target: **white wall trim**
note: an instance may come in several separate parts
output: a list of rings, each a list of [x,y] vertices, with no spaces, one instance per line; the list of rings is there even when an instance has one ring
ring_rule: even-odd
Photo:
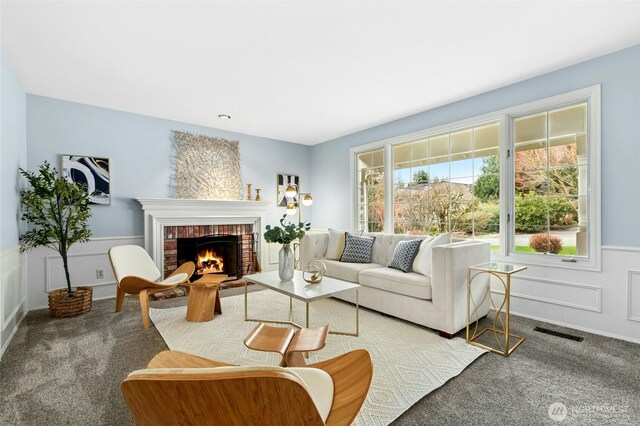
[[[575,304],[557,300],[522,294],[510,292],[510,296],[513,297],[562,306],[601,313],[602,311],[602,287],[593,285],[589,285],[553,280],[523,276],[518,275],[512,278],[514,280],[521,280],[554,285],[592,290],[596,292],[596,305],[592,306]],[[504,295],[504,291],[492,290],[493,293]]]
[[[22,298],[19,303],[13,310],[9,317],[5,320],[3,318],[2,327],[2,331],[6,330],[7,327],[18,312],[19,311],[21,307],[25,308],[25,302],[27,301],[27,296],[25,295],[26,296]],[[25,309],[24,310],[26,315],[27,310]]]
[[[633,310],[632,287],[632,276],[635,275],[640,276],[640,270],[628,270],[627,277],[627,318],[628,320],[640,322],[640,317],[636,316],[633,316]]]
[[[0,360],[11,342],[14,336],[18,330],[22,322],[27,315],[28,311],[25,309],[24,313],[20,319],[18,321],[15,326],[10,335],[7,339],[5,343],[0,350]]]
[[[640,253],[640,247],[617,246],[616,246],[601,246],[602,250],[618,251],[636,253]]]
[[[46,255],[45,258],[45,283],[46,293],[59,288],[54,289],[51,288],[51,280],[50,276],[51,268],[51,260],[61,258],[61,255]],[[86,253],[68,254],[68,258],[88,257],[99,256],[108,256],[108,251],[104,251],[102,252],[92,252]],[[118,284],[114,281],[109,282],[105,282],[91,283],[82,284],[82,286],[98,287],[100,286]],[[59,287],[64,288],[66,287]]]
[[[107,237],[94,237],[90,238],[90,241],[106,241],[123,240],[140,239],[144,239],[144,235],[135,235],[133,236],[127,236]]]
[[[626,336],[608,332],[600,330],[596,330],[589,328],[566,323],[559,321],[551,320],[531,315],[521,313],[511,310],[510,313],[512,315],[518,316],[542,322],[580,331],[596,335],[604,336],[626,341],[640,344],[640,339],[637,339]]]
[[[0,258],[2,258],[19,251],[20,249],[20,245],[13,247],[5,251],[0,253]]]
[[[5,278],[15,271],[15,270],[20,269],[21,265],[20,264],[16,264],[10,268],[7,271],[3,271],[2,276],[1,274],[1,279],[3,279]]]

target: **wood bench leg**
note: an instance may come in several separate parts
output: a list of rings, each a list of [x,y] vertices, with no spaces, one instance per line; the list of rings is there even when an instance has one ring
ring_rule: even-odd
[[[214,291],[216,292],[215,299],[215,305],[214,312],[220,314],[222,314],[221,302],[220,299],[219,288],[218,288]]]
[[[305,359],[302,352],[287,352],[283,357],[280,366],[285,367],[302,367],[306,366]]]

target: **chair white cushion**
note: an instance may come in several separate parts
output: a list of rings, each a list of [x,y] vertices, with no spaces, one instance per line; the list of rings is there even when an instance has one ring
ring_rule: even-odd
[[[413,262],[413,271],[426,276],[431,276],[432,266],[432,253],[433,247],[450,243],[451,237],[451,232],[441,234],[434,238],[424,240]]]
[[[188,279],[188,274],[186,273],[179,273],[165,279],[165,280],[157,282],[156,284],[163,285],[168,285],[166,286],[172,285],[179,284],[183,282]]]
[[[149,281],[157,281],[162,275],[155,264],[143,247],[132,245],[113,246],[109,251],[109,255],[116,277],[119,283],[125,276],[135,276],[143,278]]]
[[[325,371],[317,368],[301,367],[290,367],[288,371],[297,373],[299,377],[303,380],[308,389],[312,399],[323,421],[325,422],[331,410],[334,393],[334,385],[331,376]]]
[[[281,371],[291,374],[301,381],[305,386],[321,417],[324,423],[327,418],[331,410],[334,391],[333,381],[331,377],[328,373],[321,369],[305,367],[295,368],[287,368],[276,366],[220,366],[222,367],[200,368],[161,368],[138,370],[134,371],[128,375],[128,377],[144,375],[195,375],[218,374],[253,371]]]

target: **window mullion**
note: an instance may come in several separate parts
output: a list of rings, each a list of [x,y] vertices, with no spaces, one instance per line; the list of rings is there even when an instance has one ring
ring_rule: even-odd
[[[394,233],[394,211],[393,188],[393,158],[392,145],[387,143],[384,150],[384,171],[385,169],[384,178],[384,220],[383,229],[385,233]]]
[[[500,124],[501,128],[500,137],[500,156],[501,160],[500,175],[500,251],[501,255],[506,256],[515,249],[514,243],[515,239],[515,198],[514,169],[514,157],[515,147],[514,140],[511,136],[513,132],[513,119],[505,114],[501,119]]]

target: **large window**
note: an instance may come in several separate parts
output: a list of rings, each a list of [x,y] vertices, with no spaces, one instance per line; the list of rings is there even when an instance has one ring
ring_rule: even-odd
[[[599,225],[599,158],[600,130],[599,85],[466,120],[352,149],[356,180],[354,226],[360,230],[419,235],[453,232],[456,237],[482,239],[490,243],[494,258],[544,265],[550,262],[567,267],[598,267]]]
[[[499,147],[500,123],[488,123],[393,146],[393,190],[394,232],[423,235],[452,231],[463,237],[482,236],[491,240],[494,250],[499,247],[499,174],[500,170]]]
[[[588,170],[587,141],[587,103],[581,102],[577,104],[527,115],[513,119],[514,168],[515,222],[515,237],[514,252],[533,252],[574,256],[588,256],[587,178]]]

